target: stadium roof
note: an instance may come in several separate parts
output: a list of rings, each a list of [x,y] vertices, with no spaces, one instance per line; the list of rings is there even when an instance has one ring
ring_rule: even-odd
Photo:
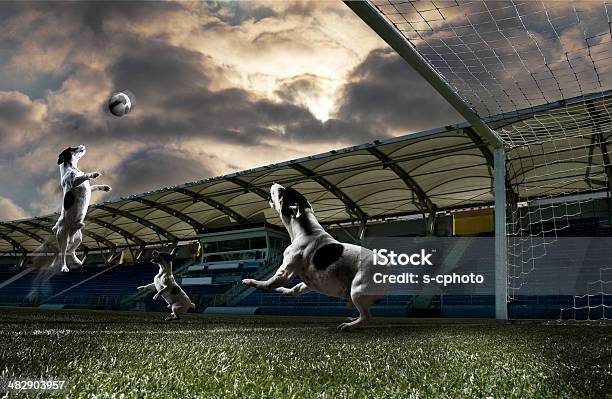
[[[281,225],[278,215],[268,206],[268,191],[272,182],[294,187],[305,195],[312,204],[319,220],[324,224],[381,219],[397,216],[465,208],[492,204],[492,156],[490,150],[466,123],[396,137],[298,159],[189,183],[90,206],[86,220],[82,249],[97,249],[165,243],[193,239],[208,229],[262,222]],[[594,144],[579,135],[542,144],[536,149],[516,143],[509,161],[508,183],[538,177],[539,171],[524,160],[520,151],[529,151],[530,163],[536,155],[533,151],[541,151],[543,156],[551,151],[558,153],[556,166],[561,173],[563,185],[556,181],[554,174],[545,181],[534,180],[533,185],[521,185],[527,191],[518,193],[521,198],[561,195],[567,188],[567,171],[576,170],[572,191],[578,188],[593,190],[594,179],[589,177],[604,173],[603,154],[592,151],[589,159],[578,159],[575,152],[583,153]],[[501,134],[511,128],[515,141],[519,136],[527,143],[531,137],[516,135],[523,129],[530,134],[537,132],[532,126],[545,126],[566,116],[579,128],[580,117],[612,105],[609,96],[600,96],[593,98],[581,98],[490,118],[486,121]],[[32,252],[49,237],[58,214],[0,223],[0,252]],[[584,175],[584,169],[588,166],[590,174]],[[551,126],[542,131],[548,135]],[[608,118],[602,124],[611,125]],[[609,128],[606,141],[610,140]]]

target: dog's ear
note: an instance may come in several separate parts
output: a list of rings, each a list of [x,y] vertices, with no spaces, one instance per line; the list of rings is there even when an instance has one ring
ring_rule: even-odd
[[[295,218],[300,218],[300,217],[304,212],[305,209],[303,205],[299,203],[297,203],[294,205],[289,206],[289,208]]]
[[[292,216],[296,218],[300,218],[307,208],[312,208],[310,204],[304,196],[300,194],[297,190],[290,188],[286,188],[281,199],[282,201],[281,206],[282,204],[283,214],[286,216]]]
[[[60,165],[64,163],[70,162],[72,158],[72,152],[70,147],[68,147],[59,154],[57,163]]]

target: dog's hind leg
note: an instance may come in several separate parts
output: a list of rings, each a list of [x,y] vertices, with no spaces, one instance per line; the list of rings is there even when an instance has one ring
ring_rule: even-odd
[[[172,313],[176,315],[177,317],[180,315],[187,313],[188,311],[191,307],[191,303],[188,305],[184,304],[178,305],[173,305],[172,308]]]
[[[347,308],[351,309],[355,307],[351,299],[349,298],[346,305]],[[356,317],[348,317],[344,320],[347,322],[351,322],[356,320],[358,318]]]
[[[352,321],[343,323],[338,326],[337,329],[343,331],[350,331],[356,328],[364,326],[371,318],[371,314],[369,309],[372,304],[376,302],[379,298],[375,296],[367,295],[355,294],[351,294],[351,298],[353,303],[355,307],[359,312],[359,317]]]
[[[170,321],[179,320],[180,318],[179,316],[174,313],[172,313],[169,317],[165,318],[165,321]]]
[[[82,234],[81,230],[78,230],[74,235],[70,244],[70,250],[73,261],[78,265],[82,267],[83,261],[78,258],[76,254],[76,249],[78,248],[82,241]]]
[[[185,309],[183,307],[175,305],[172,305],[172,312],[170,316],[165,319],[165,321],[169,321],[178,320],[179,318],[179,314],[185,313]]]
[[[69,268],[67,267],[66,260],[66,256],[69,244],[68,239],[68,232],[65,228],[59,227],[57,234],[58,244],[60,253],[59,254],[59,260],[61,263],[61,272],[69,272]]]

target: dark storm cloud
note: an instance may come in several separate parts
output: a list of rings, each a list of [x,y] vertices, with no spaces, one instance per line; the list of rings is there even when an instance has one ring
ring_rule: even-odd
[[[280,82],[275,90],[274,94],[282,100],[291,103],[298,103],[303,95],[316,95],[321,92],[321,84],[320,82],[321,78],[312,74],[305,74],[286,79]]]
[[[85,115],[78,113],[66,112],[64,113],[57,113],[54,120],[48,122],[48,135],[53,135],[55,140],[70,143],[79,143],[85,140],[89,143],[94,143],[97,141],[105,141],[108,137],[108,133],[104,127]]]
[[[17,181],[7,167],[0,171],[1,195],[28,213],[45,213],[58,196],[56,152],[69,145],[86,144],[92,153],[82,168],[102,169],[107,183],[113,186],[112,197],[137,193],[212,176],[249,163],[228,160],[278,146],[303,151],[299,144],[320,144],[321,148],[360,143],[391,135],[391,127],[414,131],[428,118],[427,106],[442,114],[440,103],[425,84],[409,82],[415,76],[401,60],[387,52],[374,52],[353,72],[338,101],[339,112],[326,121],[318,120],[307,106],[308,101],[331,93],[325,85],[335,79],[306,74],[279,83],[274,98],[240,87],[244,71],[218,55],[213,58],[194,49],[206,48],[206,42],[198,42],[198,32],[189,31],[198,21],[188,18],[184,31],[167,25],[180,20],[173,12],[185,10],[187,17],[193,17],[193,4],[125,2],[0,3],[0,91],[0,122],[0,140],[6,145],[8,137],[19,138],[10,151],[0,149],[3,165],[21,164],[28,168]],[[251,53],[285,57],[284,49],[304,47],[303,54],[315,54],[320,36],[311,36],[306,27],[279,23],[293,15],[308,15],[317,7],[315,2],[282,5],[237,4],[239,10],[218,9],[225,17],[219,23],[250,21],[235,29],[241,30],[263,19],[279,18],[278,34],[269,34],[268,29],[253,29],[254,34],[244,42],[255,38]],[[116,118],[106,110],[108,96],[115,90],[130,90],[136,97],[135,105],[128,117]],[[175,148],[187,148],[191,142],[210,145],[206,154],[183,153]],[[411,104],[419,109],[413,112],[418,125],[406,113],[405,106]],[[220,154],[215,146],[235,149],[236,154]],[[215,18],[205,15],[202,20],[215,24]],[[262,157],[252,162],[265,162]],[[122,151],[113,152],[114,145]]]
[[[159,2],[106,2],[98,1],[76,2],[28,2],[6,1],[0,3],[0,90],[16,90],[26,93],[32,98],[41,98],[49,91],[58,90],[64,81],[81,67],[73,63],[84,54],[103,55],[111,47],[121,47],[122,32],[117,31],[118,26],[130,27],[161,20],[165,15],[185,9],[181,3]],[[30,52],[34,59],[30,65],[26,65],[26,69],[14,65],[15,57],[23,55]],[[42,58],[43,68],[38,65],[36,58]]]
[[[140,39],[126,35],[125,49],[108,68],[107,72],[116,89],[128,89],[136,95],[135,111],[126,118],[114,118],[107,113],[101,121],[84,114],[68,112],[57,113],[49,126],[54,135],[61,135],[68,142],[82,142],[93,143],[119,137],[126,140],[161,143],[182,138],[207,138],[226,143],[248,145],[261,145],[268,139],[279,139],[297,142],[362,142],[388,136],[388,127],[415,131],[423,126],[430,127],[432,113],[439,121],[439,126],[458,119],[445,103],[395,54],[382,50],[373,51],[352,73],[353,82],[345,85],[338,115],[324,122],[319,120],[305,107],[295,102],[297,96],[318,90],[315,76],[302,75],[281,85],[276,94],[284,101],[278,102],[254,97],[251,93],[239,88],[213,90],[209,88],[211,81],[223,75],[223,69],[201,54],[154,39]],[[107,104],[103,103],[99,106],[101,113]]]
[[[120,23],[137,24],[166,15],[167,13],[185,9],[181,3],[173,2],[147,1],[132,1],[118,2],[98,1],[76,2],[71,1],[55,2],[30,2],[6,1],[0,3],[0,23],[6,23],[15,18],[28,14],[34,13],[38,16],[32,28],[43,26],[51,18],[59,18],[67,22],[71,22],[83,30],[90,30],[97,33],[104,33],[104,23],[110,20]]]
[[[13,145],[34,139],[39,136],[42,124],[42,119],[44,115],[44,105],[33,102],[26,96],[17,92],[0,92],[0,143],[3,143],[0,147],[0,152],[9,148]]]
[[[136,95],[136,107],[141,112],[122,119],[109,118],[106,134],[114,135],[120,132],[125,138],[165,141],[169,137],[175,138],[186,137],[213,138],[221,142],[248,145],[262,144],[267,139],[281,138],[294,141],[317,142],[370,139],[375,137],[361,126],[348,121],[321,122],[304,106],[288,102],[278,102],[254,97],[251,93],[239,88],[212,90],[208,87],[212,80],[223,75],[223,70],[199,53],[176,47],[164,42],[139,40],[137,50],[125,52],[108,70],[116,88],[127,88]],[[285,101],[301,90],[313,90],[305,77],[286,87],[280,89]],[[348,128],[341,132],[340,127]]]
[[[203,89],[198,92],[164,96],[165,100],[156,108],[164,111],[146,114],[142,119],[130,118],[109,121],[108,135],[116,135],[118,131],[125,138],[162,142],[179,138],[205,138],[214,139],[222,143],[249,145],[265,145],[267,139],[280,139],[298,142],[316,142],[369,140],[375,137],[372,132],[350,121],[332,120],[321,123],[307,108],[297,105],[254,98],[246,91],[239,89],[231,89],[216,91]],[[72,117],[75,133],[82,132],[88,123],[74,115]],[[380,132],[385,129],[376,129]]]
[[[293,142],[344,142],[348,141],[359,144],[377,139],[385,138],[390,136],[386,125],[377,125],[368,121],[361,123],[356,120],[345,120],[332,118],[324,122],[313,118],[299,121],[287,127],[287,135]]]
[[[398,129],[410,132],[460,122],[462,118],[446,101],[399,56],[392,49],[377,49],[372,51],[364,61],[354,69],[347,84],[342,89],[341,105],[336,116],[342,120],[358,122],[368,125]]]
[[[203,153],[200,158],[191,154],[186,154],[178,150],[166,148],[159,146],[153,146],[141,149],[122,161],[113,173],[115,177],[112,184],[111,198],[141,193],[200,179],[213,176],[214,172],[202,162],[208,157]]]
[[[386,135],[384,127],[375,125],[381,119],[369,120],[355,115],[352,111],[361,112],[361,99],[351,95],[341,109],[346,112],[329,121],[321,122],[302,104],[298,104],[292,96],[317,89],[306,78],[298,79],[289,87],[281,87],[278,92],[281,103],[257,97],[243,89],[236,88],[211,90],[211,82],[222,79],[228,71],[214,60],[198,52],[174,45],[157,37],[145,37],[128,32],[121,32],[121,40],[111,40],[112,59],[105,72],[115,90],[129,90],[135,94],[136,100],[133,112],[127,118],[114,118],[106,113],[103,117],[68,111],[56,112],[49,129],[56,138],[65,137],[70,143],[83,137],[92,142],[120,137],[129,140],[158,143],[185,138],[208,138],[227,143],[249,145],[263,144],[269,139],[314,142],[362,141]],[[69,3],[61,12],[49,9],[50,19],[85,27],[90,34],[83,34],[75,46],[80,49],[93,45],[91,31],[103,36],[109,34],[105,23],[110,20],[139,22],[158,17],[181,6],[160,6],[153,2],[151,9],[128,3],[110,7],[97,3]],[[103,77],[86,77],[84,84],[92,85],[101,84]],[[375,91],[377,96],[388,98],[386,89],[393,88],[392,84]],[[87,66],[75,64],[69,68],[80,72]],[[102,45],[99,55],[104,56],[110,49]],[[300,8],[312,7],[301,3],[293,6]],[[106,104],[99,104],[100,113],[104,112]],[[48,37],[49,45],[57,38]],[[360,92],[357,85],[351,92]]]
[[[170,136],[174,139],[184,137],[214,138],[224,142],[250,144],[257,144],[270,130],[266,125],[269,118],[265,113],[257,109],[259,103],[251,97],[249,93],[241,89],[229,89],[213,91],[209,87],[212,80],[223,76],[222,68],[215,66],[214,62],[200,53],[177,47],[161,41],[132,38],[135,48],[128,46],[126,50],[108,70],[114,87],[132,91],[136,97],[135,113],[128,118],[108,120],[109,130],[106,134],[113,134],[120,130],[127,138],[166,141]]]
[[[281,15],[287,16],[294,15],[304,17],[308,16],[313,15],[314,11],[317,6],[315,2],[309,1],[296,1],[287,4],[289,5],[282,11]]]
[[[43,48],[52,48],[69,44],[72,50],[67,60],[81,51],[92,52],[98,47],[102,49],[112,46],[120,46],[121,33],[110,29],[110,21],[114,27],[120,26],[131,27],[158,20],[171,13],[186,9],[180,2],[140,1],[113,2],[103,1],[71,2],[0,2],[0,25],[11,27],[0,36],[0,55],[2,49],[10,49],[29,44],[26,38],[35,39],[35,44]]]
[[[108,73],[117,88],[127,88],[137,94],[137,101],[142,102],[144,108],[149,104],[167,103],[174,95],[206,89],[210,83],[213,63],[199,52],[192,51],[153,39],[143,40],[137,37],[126,37],[123,53],[108,67]]]
[[[29,102],[19,101],[14,98],[0,98],[0,138],[3,138],[2,133],[5,128],[23,123],[28,123],[33,117],[34,110]]]
[[[308,113],[303,114],[291,113],[291,119],[287,118],[285,134],[288,139],[298,142],[322,142],[338,140],[359,143],[387,137],[389,133],[386,125],[377,126],[374,122],[351,117],[347,118],[331,118],[325,121],[318,120]],[[286,103],[300,105],[305,97],[316,97],[322,92],[323,78],[312,74],[303,74],[280,82],[274,94]]]

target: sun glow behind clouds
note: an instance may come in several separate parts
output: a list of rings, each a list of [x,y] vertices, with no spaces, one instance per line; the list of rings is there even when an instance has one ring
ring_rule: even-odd
[[[198,19],[197,30],[192,22],[189,35],[179,35],[181,44],[201,53],[215,61],[232,72],[225,75],[228,86],[240,87],[258,96],[272,100],[288,100],[308,108],[317,119],[324,121],[330,118],[336,106],[337,89],[344,83],[349,72],[364,59],[367,54],[382,43],[364,24],[352,15],[349,9],[334,2],[302,3],[300,13],[293,12],[291,7],[298,3],[272,1],[253,3],[231,3],[232,7],[221,7],[217,13],[194,10],[194,18]],[[280,87],[289,80],[304,77],[316,77],[314,85],[293,87],[292,99],[278,97]],[[271,9],[270,14],[251,10],[255,5]],[[239,24],[231,24],[238,18],[226,15],[229,10],[242,17]],[[261,17],[247,16],[253,14]]]
[[[305,104],[310,110],[316,118],[324,122],[330,118],[330,114],[334,108],[335,103],[333,97],[321,97],[315,102],[310,104],[308,103]]]

